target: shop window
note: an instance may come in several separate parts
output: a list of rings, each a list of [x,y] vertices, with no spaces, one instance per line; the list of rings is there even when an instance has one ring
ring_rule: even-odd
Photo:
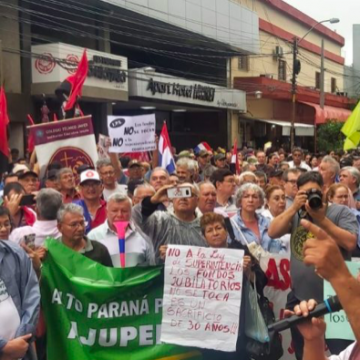
[[[315,87],[316,89],[320,89],[320,72],[316,72],[315,75]]]
[[[286,61],[282,60],[279,60],[278,65],[278,80],[282,81],[286,81],[287,79],[287,65]]]
[[[337,79],[335,78],[331,78],[331,93],[336,93],[337,91]]]
[[[238,57],[238,70],[247,71],[249,71],[249,57],[247,55],[243,55],[243,56]]]

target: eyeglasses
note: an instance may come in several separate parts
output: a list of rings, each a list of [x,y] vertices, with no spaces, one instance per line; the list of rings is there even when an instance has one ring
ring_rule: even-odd
[[[63,224],[67,226],[68,226],[73,229],[76,229],[80,227],[85,228],[86,224],[85,225],[85,221],[81,221],[79,222],[75,222],[68,224]]]

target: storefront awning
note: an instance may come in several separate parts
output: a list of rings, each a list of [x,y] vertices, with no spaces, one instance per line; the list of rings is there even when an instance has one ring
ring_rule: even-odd
[[[321,108],[320,105],[314,103],[306,102],[300,102],[306,105],[311,106],[315,111],[315,124],[317,125],[326,123],[326,121],[332,119],[337,120],[343,122],[345,122],[350,115],[351,111],[343,108],[339,108],[330,106],[324,106],[324,109]]]
[[[298,136],[314,136],[314,126],[312,125],[300,123],[296,123],[294,124],[295,130],[295,135]],[[259,121],[279,126],[282,126],[282,135],[285,136],[290,136],[291,130],[291,122],[276,120],[257,119],[257,121]]]

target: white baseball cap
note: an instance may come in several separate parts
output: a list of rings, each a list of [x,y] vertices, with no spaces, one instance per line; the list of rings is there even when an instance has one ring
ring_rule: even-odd
[[[92,180],[92,181],[96,181],[101,182],[99,174],[95,170],[89,169],[84,171],[80,174],[80,184],[84,183],[84,182]]]

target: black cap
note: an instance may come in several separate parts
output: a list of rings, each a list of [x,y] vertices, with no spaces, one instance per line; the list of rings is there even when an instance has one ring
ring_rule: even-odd
[[[137,187],[140,185],[143,185],[145,183],[144,179],[133,179],[135,180],[130,180],[128,183],[128,193],[132,195],[133,195],[136,188]]]
[[[76,170],[79,176],[83,171],[87,170],[92,169],[90,170],[94,170],[94,167],[91,166],[87,164],[82,164],[84,165],[80,165]]]
[[[52,169],[48,171],[47,174],[46,179],[49,180],[55,180],[57,178],[57,174],[59,170],[53,169]]]

